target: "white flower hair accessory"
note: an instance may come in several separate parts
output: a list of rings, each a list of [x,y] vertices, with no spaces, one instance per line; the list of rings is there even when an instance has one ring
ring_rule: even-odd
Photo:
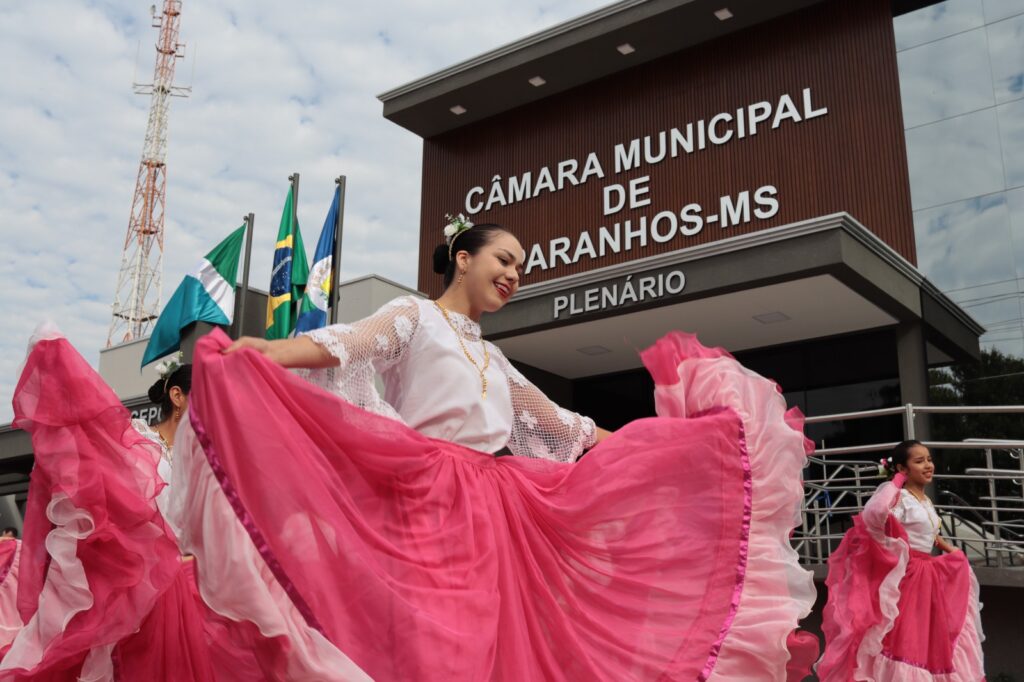
[[[162,361],[155,366],[155,370],[164,381],[164,390],[166,393],[166,385],[172,375],[183,366],[184,362],[183,353],[180,351]]]
[[[457,237],[462,233],[475,226],[464,214],[461,213],[455,216],[448,214],[445,216],[448,221],[443,231],[446,243],[449,248],[449,260],[452,260],[452,247]]]
[[[884,477],[888,476],[891,472],[892,462],[892,457],[882,458],[879,462],[878,475]]]

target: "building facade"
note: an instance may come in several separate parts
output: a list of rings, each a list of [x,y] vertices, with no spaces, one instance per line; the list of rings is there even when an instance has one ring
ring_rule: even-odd
[[[672,328],[696,332],[704,342],[725,347],[784,387],[789,401],[813,415],[927,402],[927,368],[977,357],[982,328],[945,278],[933,282],[919,266],[920,198],[927,193],[949,195],[946,189],[921,189],[920,156],[908,124],[906,55],[930,39],[923,28],[912,38],[911,20],[942,8],[896,3],[880,0],[712,3],[698,1],[621,2],[381,95],[385,116],[424,138],[419,288],[431,295],[440,291],[429,261],[447,212],[506,225],[519,237],[527,252],[523,287],[508,307],[485,320],[485,330],[531,377],[563,402],[612,428],[651,412],[650,385],[635,352]],[[854,426],[818,426],[811,435],[830,444],[855,441]],[[935,261],[935,248],[924,252],[929,266]]]

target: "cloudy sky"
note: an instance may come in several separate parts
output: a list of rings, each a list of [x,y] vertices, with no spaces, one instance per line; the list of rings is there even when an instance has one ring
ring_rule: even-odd
[[[376,94],[603,5],[600,0],[397,0],[326,2],[322,0],[184,0],[181,35],[188,57],[178,65],[177,83],[194,87],[191,99],[171,101],[164,284],[165,300],[187,271],[252,210],[256,215],[252,282],[263,289],[268,285],[273,242],[290,172],[301,172],[299,216],[309,251],[313,248],[339,173],[349,176],[342,279],[375,272],[408,285],[416,284],[415,238],[419,215],[420,143],[416,136],[383,119]],[[107,337],[115,284],[146,124],[148,97],[132,95],[131,81],[151,81],[157,30],[150,27],[150,0],[10,0],[0,4],[0,233],[7,247],[1,260],[0,424],[11,420],[10,398],[29,335],[40,320],[51,318],[94,365]]]

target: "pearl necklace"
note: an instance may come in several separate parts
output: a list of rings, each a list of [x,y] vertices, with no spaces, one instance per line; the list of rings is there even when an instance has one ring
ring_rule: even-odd
[[[446,322],[455,334],[461,349],[467,360],[471,363],[478,373],[480,377],[482,385],[481,399],[486,399],[487,395],[487,379],[485,374],[489,366],[490,360],[490,355],[485,342],[481,339],[484,355],[484,362],[482,368],[472,356],[469,352],[463,340],[462,335],[451,320],[448,310],[439,302],[435,300],[435,304],[442,314]]]

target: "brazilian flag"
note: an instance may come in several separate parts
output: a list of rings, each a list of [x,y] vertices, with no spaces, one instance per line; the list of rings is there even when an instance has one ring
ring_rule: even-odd
[[[270,340],[287,338],[292,334],[295,328],[297,312],[295,302],[301,300],[308,278],[309,266],[294,209],[294,189],[290,186],[282,215],[276,244],[268,299],[266,329],[265,337]]]

